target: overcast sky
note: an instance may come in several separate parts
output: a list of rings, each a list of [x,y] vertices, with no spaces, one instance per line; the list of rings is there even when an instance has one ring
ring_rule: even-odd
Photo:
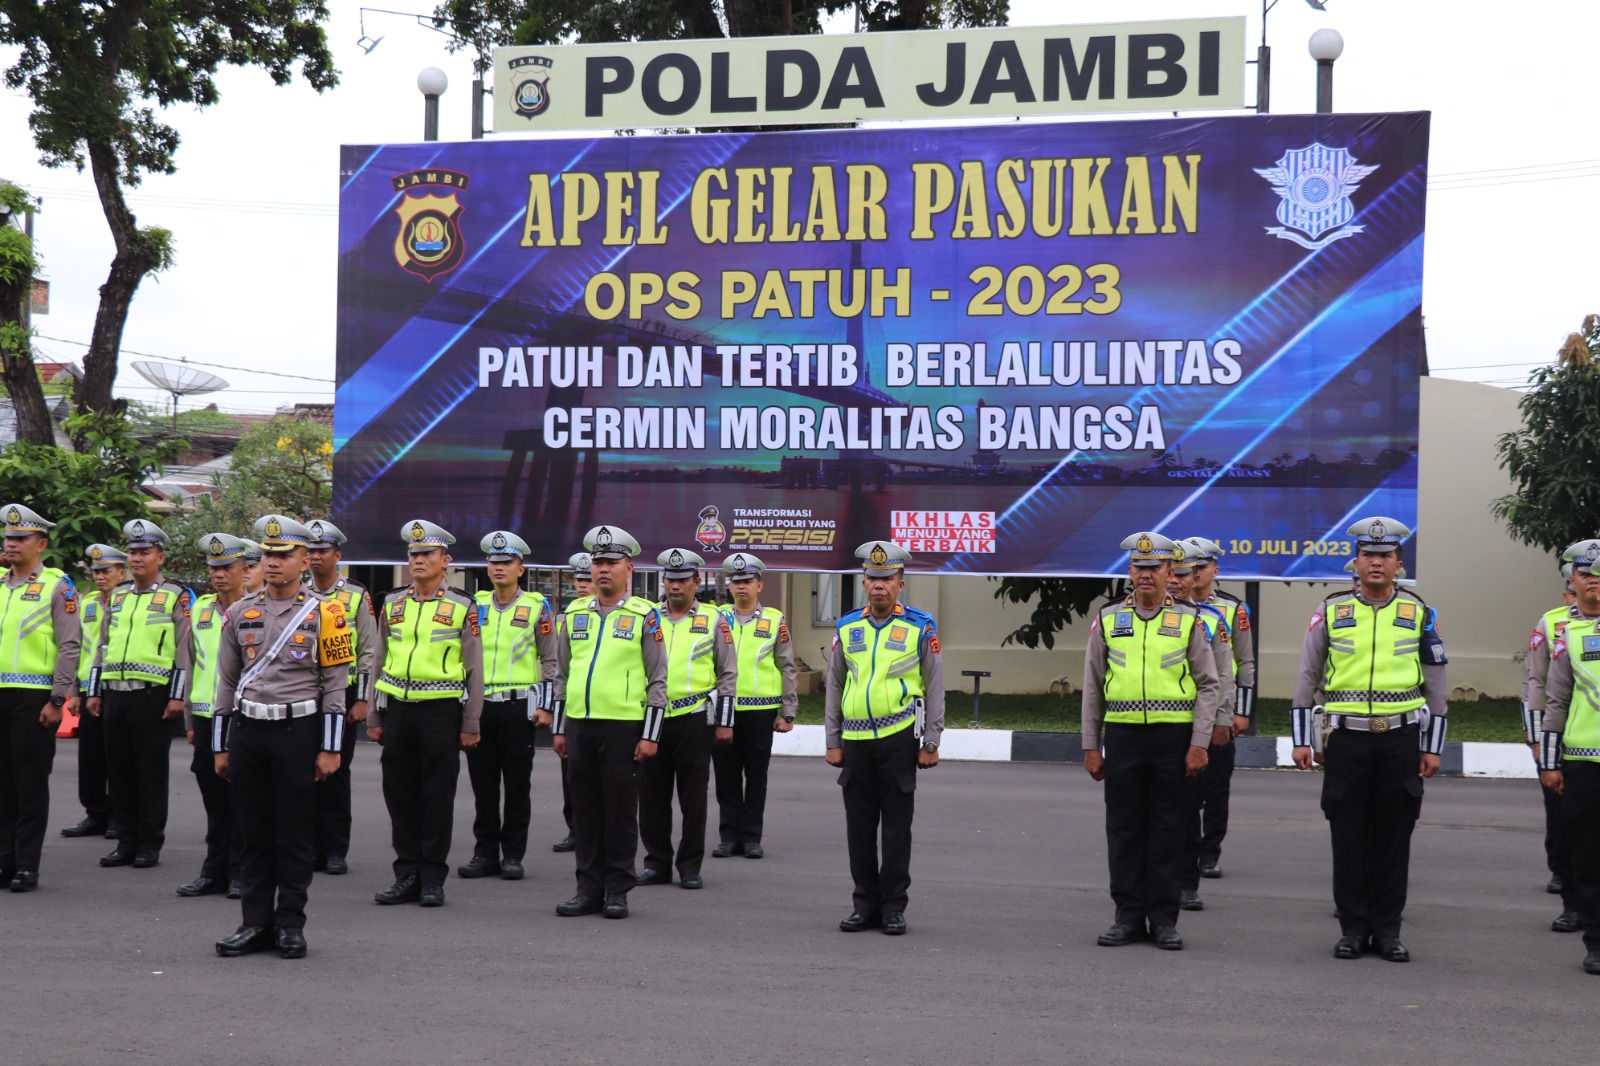
[[[1594,249],[1600,245],[1600,150],[1592,137],[1599,102],[1591,51],[1600,35],[1600,4],[1581,0],[1489,7],[1408,0],[1328,0],[1325,14],[1299,0],[1281,0],[1268,18],[1275,114],[1313,111],[1315,68],[1305,42],[1322,25],[1340,30],[1347,44],[1334,76],[1337,111],[1433,111],[1424,306],[1433,373],[1505,385],[1519,384],[1600,301]],[[226,410],[263,411],[294,401],[330,401],[333,393],[338,149],[341,144],[420,140],[423,105],[414,78],[425,65],[443,68],[451,81],[441,105],[441,140],[468,138],[470,62],[466,53],[448,54],[444,37],[402,16],[365,12],[350,0],[333,0],[328,33],[343,82],[322,96],[301,85],[279,89],[260,71],[226,71],[220,76],[221,103],[205,112],[177,108],[166,116],[183,134],[175,176],[149,178],[131,200],[141,223],[165,226],[176,233],[177,266],[141,287],[127,327],[118,393],[146,400],[165,399],[127,367],[139,355],[193,362],[227,379],[233,387],[215,397]],[[35,232],[52,287],[52,310],[36,320],[41,358],[81,359],[113,248],[87,175],[40,167],[27,125],[30,102],[22,93],[0,92],[0,173],[44,198]],[[1083,0],[1012,0],[1012,25],[1037,25],[1246,14],[1250,55],[1260,38],[1260,5],[1190,0],[1119,5]],[[356,43],[363,32],[383,42],[367,55]],[[387,0],[394,8],[427,12],[431,6]],[[1246,73],[1246,100],[1254,99],[1254,67]]]

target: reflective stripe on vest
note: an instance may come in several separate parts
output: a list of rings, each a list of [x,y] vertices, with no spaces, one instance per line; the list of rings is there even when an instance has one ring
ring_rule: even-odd
[[[148,592],[136,592],[130,584],[113,590],[104,625],[106,636],[105,662],[99,680],[136,680],[150,682],[166,682],[171,680],[177,652],[172,613],[185,594],[174,585],[164,582]]]
[[[643,662],[642,641],[655,638],[647,630],[656,607],[640,597],[630,597],[601,617],[592,596],[580,598],[569,605],[563,618],[570,651],[566,692],[566,714],[569,719],[594,719],[644,721],[647,680]]]
[[[838,623],[838,639],[847,670],[841,696],[842,740],[867,740],[892,735],[911,727],[915,719],[915,701],[925,695],[920,666],[920,651],[923,638],[934,631],[934,619],[920,611],[896,613],[880,624],[866,610]]]
[[[715,641],[723,638],[720,631],[725,619],[710,605],[695,602],[693,612],[675,621],[664,608],[658,608],[667,659],[667,717],[681,716],[704,710],[707,699],[713,696],[716,683],[714,656]]]
[[[462,633],[477,605],[459,599],[459,593],[444,591],[432,600],[419,601],[410,588],[387,599],[381,622],[388,630],[384,663],[376,684],[377,690],[405,701],[465,698],[465,673],[461,652]]]
[[[1323,683],[1324,707],[1329,714],[1360,715],[1396,715],[1421,708],[1426,702],[1423,694],[1420,649],[1428,609],[1417,600],[1397,593],[1386,606],[1376,607],[1349,595],[1324,604],[1329,646]]]
[[[782,673],[778,666],[776,652],[780,629],[785,623],[781,611],[763,606],[756,617],[741,623],[730,607],[727,617],[732,626],[738,662],[735,711],[780,708],[782,701]]]
[[[512,603],[500,610],[493,601],[493,590],[484,590],[475,594],[483,645],[485,695],[529,688],[541,682],[541,666],[537,651],[537,641],[541,624],[551,625],[546,598],[537,592],[521,591]]]
[[[35,689],[48,689],[52,687],[58,649],[56,642],[51,604],[60,581],[66,579],[62,571],[44,566],[34,580],[13,587],[8,583],[0,584],[0,686]]]
[[[1130,601],[1103,608],[1098,619],[1106,645],[1106,675],[1103,687],[1107,722],[1131,724],[1193,723],[1197,689],[1188,661],[1188,649],[1197,616],[1193,609],[1183,607],[1168,599],[1150,620],[1142,619]]]
[[[216,665],[225,610],[218,604],[216,594],[207,594],[197,599],[191,609],[193,622],[191,631],[193,655],[189,702],[191,715],[202,718],[211,718],[217,680]]]

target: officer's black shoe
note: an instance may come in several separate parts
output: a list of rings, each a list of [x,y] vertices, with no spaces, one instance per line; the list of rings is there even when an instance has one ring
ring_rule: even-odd
[[[9,880],[9,890],[14,893],[22,893],[34,891],[38,887],[39,877],[37,871],[22,871],[18,870]]]
[[[1582,924],[1577,911],[1565,910],[1551,923],[1551,931],[1563,933],[1577,932],[1582,929]]]
[[[894,911],[884,911],[882,918],[882,931],[884,935],[894,936],[905,935],[907,928],[906,922],[903,913]]]
[[[487,877],[499,873],[500,867],[494,859],[480,855],[475,855],[468,863],[458,867],[457,872],[458,876],[464,879],[471,879]]]
[[[1347,960],[1357,959],[1364,953],[1365,945],[1363,938],[1356,936],[1342,936],[1336,944],[1333,954],[1335,958]]]
[[[1181,910],[1190,911],[1200,911],[1204,909],[1204,903],[1195,890],[1181,889],[1179,906]]]
[[[603,908],[603,917],[610,919],[626,919],[630,913],[626,895],[611,895],[606,897]]]
[[[753,859],[759,859],[764,857],[764,850],[762,845],[758,844],[746,844],[743,848],[743,853],[746,858]]]
[[[420,890],[419,901],[421,906],[427,908],[436,908],[444,905],[444,890],[442,884],[423,885]]]
[[[103,834],[104,839],[111,840],[116,840],[120,839],[120,835],[116,829],[108,825]]]
[[[327,870],[328,858],[321,856],[316,856],[313,862],[313,872],[324,872]]]
[[[692,874],[680,877],[680,885],[683,889],[696,890],[704,888],[704,879],[698,874]]]
[[[856,932],[878,927],[882,924],[878,915],[854,911],[846,918],[840,921],[839,925],[840,931],[851,932]]]
[[[604,904],[600,898],[584,894],[578,894],[556,906],[556,913],[560,916],[581,916],[596,913],[602,910]]]
[[[1600,975],[1600,949],[1591,949],[1587,953],[1583,962],[1582,967],[1585,973],[1593,975]]]
[[[273,929],[263,927],[241,926],[234,934],[216,942],[215,948],[218,955],[224,957],[237,957],[267,949],[274,945]]]
[[[111,853],[100,858],[99,865],[103,867],[118,867],[134,864],[135,858],[133,850],[119,847]]]
[[[152,852],[140,852],[134,858],[131,864],[134,869],[148,869],[156,867],[159,863],[159,854]]]
[[[1152,933],[1152,937],[1157,947],[1162,950],[1173,951],[1183,950],[1184,943],[1175,926],[1157,926]]]
[[[575,839],[573,834],[569,833],[566,837],[551,846],[552,852],[572,852],[575,847]]]
[[[224,892],[225,886],[220,879],[207,877],[202,875],[190,882],[179,886],[175,893],[182,897],[191,898]]]
[[[1387,961],[1399,963],[1405,963],[1410,961],[1410,955],[1408,949],[1396,938],[1383,938],[1374,940],[1374,952]]]
[[[421,894],[421,888],[417,877],[413,874],[397,880],[390,888],[376,892],[374,899],[379,905],[393,905],[419,901]]]
[[[500,877],[505,880],[522,880],[525,875],[524,867],[519,860],[507,859],[500,864]]]
[[[1545,887],[1545,891],[1550,894],[1560,894],[1564,889],[1563,878],[1559,875],[1553,875],[1547,883]]]
[[[743,849],[741,845],[729,842],[721,842],[711,852],[712,856],[716,858],[728,857],[733,855],[742,853]]]
[[[242,882],[235,880],[231,880],[228,884],[226,895],[228,899],[233,900],[241,899],[243,890]]]
[[[1118,947],[1129,945],[1144,938],[1144,930],[1137,926],[1125,923],[1115,923],[1104,932],[1098,936],[1097,941],[1098,946]]]
[[[1200,865],[1199,872],[1201,877],[1209,879],[1219,879],[1223,877],[1223,873],[1217,863],[1205,863]]]
[[[105,833],[108,827],[107,822],[90,817],[86,817],[79,822],[72,826],[60,829],[60,836],[72,838],[91,836],[99,836]]]
[[[278,928],[276,935],[276,942],[281,959],[295,959],[304,958],[307,953],[307,944],[302,930],[294,929]]]
[[[671,883],[671,877],[669,873],[647,867],[642,869],[636,874],[635,880],[636,886],[645,886],[662,885]]]
[[[325,872],[333,876],[341,876],[347,874],[349,869],[348,863],[345,858],[337,856],[330,856],[327,860],[325,866]]]

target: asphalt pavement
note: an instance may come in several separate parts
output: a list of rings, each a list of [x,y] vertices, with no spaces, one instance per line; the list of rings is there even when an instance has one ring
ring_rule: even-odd
[[[317,876],[310,891],[307,959],[217,958],[212,943],[239,925],[238,904],[219,896],[187,900],[172,891],[199,870],[203,817],[182,741],[173,745],[169,841],[157,869],[98,868],[109,841],[61,839],[58,829],[77,820],[74,741],[61,742],[52,783],[52,819],[37,893],[0,895],[0,1043],[13,1063],[280,1063],[777,1064],[1152,1063],[1505,1063],[1517,1057],[1586,1058],[1594,1046],[1597,979],[1581,973],[1581,938],[1547,931],[1560,902],[1543,892],[1542,812],[1536,785],[1523,781],[1431,781],[1415,839],[1405,934],[1413,962],[1335,961],[1328,842],[1312,773],[1238,771],[1222,880],[1201,882],[1206,911],[1182,915],[1185,952],[1096,948],[1094,938],[1109,923],[1102,792],[1077,765],[946,763],[920,777],[907,937],[836,931],[851,902],[837,774],[816,759],[774,759],[764,859],[705,860],[705,890],[636,889],[628,921],[556,917],[553,906],[573,892],[572,858],[548,850],[563,833],[555,757],[542,751],[534,765],[534,823],[524,882],[449,880],[445,908],[377,907],[371,895],[392,880],[376,748],[361,744],[355,763],[355,830],[348,877]],[[471,789],[462,772],[451,863],[471,857]]]

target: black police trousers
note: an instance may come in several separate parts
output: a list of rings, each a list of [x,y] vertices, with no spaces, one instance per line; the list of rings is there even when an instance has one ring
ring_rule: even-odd
[[[87,696],[80,691],[79,718],[77,736],[78,798],[87,818],[110,825],[112,814],[112,804],[108,784],[106,755],[102,717],[88,714],[84,706]]]
[[[635,860],[638,848],[639,771],[633,755],[641,737],[642,721],[567,718],[565,731],[573,807],[577,894],[592,896],[625,896],[635,883]]]
[[[118,850],[157,857],[164,844],[169,792],[169,753],[173,734],[163,714],[169,701],[168,686],[163,683],[132,691],[101,691],[102,723],[113,808],[113,824],[118,833]]]
[[[853,903],[855,912],[871,917],[887,912],[904,912],[908,902],[918,743],[912,728],[906,728],[890,736],[866,740],[842,740],[843,766],[839,775],[845,809],[850,870],[854,884]],[[881,865],[879,857],[880,828],[882,844]]]
[[[415,875],[423,886],[441,886],[448,875],[448,858],[453,826],[453,811],[460,766],[461,703],[453,699],[410,701],[389,698],[381,717],[383,743],[381,759],[383,792],[390,819],[396,881]]]
[[[499,864],[503,859],[521,862],[525,855],[531,812],[531,774],[534,757],[534,726],[529,719],[526,698],[503,702],[484,702],[480,724],[480,743],[468,751],[466,761],[475,803],[474,854]],[[501,785],[505,790],[503,817],[501,807]]]
[[[233,807],[231,782],[216,773],[212,737],[213,722],[211,718],[195,718],[194,740],[190,769],[196,780],[206,817],[206,854],[198,876],[221,881],[239,880],[242,855],[242,833]],[[245,721],[240,715],[234,721]]]
[[[351,767],[359,735],[365,728],[365,723],[353,723],[346,718],[343,733],[340,767],[338,771],[315,785],[314,845],[314,863],[331,857],[342,858],[347,856],[350,844],[352,820],[351,809]],[[356,686],[350,684],[346,691],[346,709],[355,703]]]
[[[1552,875],[1561,879],[1563,886],[1561,894],[1564,911],[1576,909],[1575,898],[1572,894],[1569,850],[1561,795],[1541,785],[1545,820],[1544,844],[1548,869]]]
[[[51,695],[49,690],[8,687],[0,688],[0,871],[38,871],[49,810],[48,780],[53,767],[56,745],[55,730],[41,725],[40,716]]]
[[[229,765],[242,842],[239,877],[242,884],[242,925],[266,928],[303,929],[306,920],[305,905],[312,875],[315,763],[321,748],[323,715],[315,714],[299,718],[268,722],[234,715],[229,740]]]
[[[1177,925],[1185,831],[1192,809],[1184,762],[1193,735],[1190,723],[1140,724],[1108,723],[1104,726],[1105,766],[1104,793],[1111,895],[1115,906],[1115,922],[1143,929]]]
[[[1410,840],[1421,809],[1424,787],[1419,772],[1419,726],[1412,724],[1400,729],[1379,733],[1342,729],[1331,731],[1325,755],[1322,808],[1330,824],[1333,858],[1333,893],[1343,936],[1398,938],[1407,895]]]
[[[710,772],[714,734],[702,710],[664,719],[657,754],[641,765],[639,792],[639,834],[645,850],[644,867],[669,875],[675,863],[681,877],[698,875],[704,858]],[[675,860],[672,842],[674,789],[682,815],[682,833]]]
[[[760,709],[736,712],[732,743],[715,746],[712,753],[719,813],[719,836],[722,843],[742,845],[762,843],[764,827],[764,809],[767,795],[769,767],[774,739],[774,724],[778,711]]]
[[[1564,790],[1560,806],[1568,850],[1567,889],[1582,923],[1585,947],[1591,951],[1600,950],[1600,764],[1570,759],[1563,763]]]
[[[1210,749],[1206,769],[1190,781],[1192,812],[1187,820],[1183,861],[1183,888],[1197,890],[1200,878],[1199,869],[1202,864],[1216,864],[1220,858],[1222,841],[1227,833],[1232,775],[1235,767],[1237,746],[1231,739],[1225,746]]]

